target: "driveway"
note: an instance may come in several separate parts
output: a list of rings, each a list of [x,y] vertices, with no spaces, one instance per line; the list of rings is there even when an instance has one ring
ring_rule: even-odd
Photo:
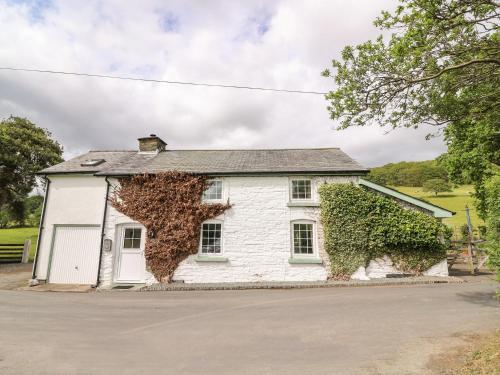
[[[492,282],[460,284],[355,288],[227,291],[181,292],[102,292],[82,294],[0,291],[0,374],[11,374],[222,374],[421,374],[432,373],[426,366],[431,357],[462,343],[469,333],[483,333],[500,327],[500,311],[498,303],[492,297],[496,287]]]

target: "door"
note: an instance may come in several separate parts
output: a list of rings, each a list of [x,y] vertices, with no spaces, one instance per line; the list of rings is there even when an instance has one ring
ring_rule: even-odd
[[[145,235],[143,227],[139,226],[125,226],[121,228],[118,255],[118,265],[115,278],[115,282],[122,283],[145,283],[145,272],[144,239]]]
[[[52,283],[77,284],[96,284],[99,263],[100,247],[100,225],[91,226],[74,226],[56,225],[54,227],[51,257],[48,281]]]

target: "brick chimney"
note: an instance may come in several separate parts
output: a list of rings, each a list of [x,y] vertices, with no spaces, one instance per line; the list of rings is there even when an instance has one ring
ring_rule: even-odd
[[[139,152],[150,153],[158,153],[164,151],[167,145],[168,144],[154,134],[150,134],[150,136],[141,138],[138,139],[139,143]]]

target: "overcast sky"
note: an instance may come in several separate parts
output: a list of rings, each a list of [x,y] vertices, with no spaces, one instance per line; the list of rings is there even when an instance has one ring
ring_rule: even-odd
[[[395,0],[319,1],[137,1],[112,0],[94,1],[44,0],[34,1],[0,0],[0,65],[4,66],[131,76],[148,78],[320,91],[332,89],[332,81],[319,75],[346,45],[363,42],[380,34],[371,23],[382,9],[393,9]],[[422,160],[434,158],[446,150],[441,137],[427,142],[424,137],[431,129],[402,129],[385,134],[387,129],[368,127],[337,131],[326,109],[327,103],[323,96],[146,83],[19,72],[0,71],[0,119],[11,115],[26,117],[38,125],[49,129],[64,147],[66,159],[91,149],[135,149],[138,137],[156,133],[166,140],[170,148],[274,148],[297,147],[340,147],[358,161],[369,167],[402,160]]]

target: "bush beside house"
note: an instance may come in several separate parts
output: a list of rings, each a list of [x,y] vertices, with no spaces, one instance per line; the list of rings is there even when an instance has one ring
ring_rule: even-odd
[[[350,184],[325,184],[319,188],[321,203],[321,218],[324,230],[325,244],[325,249],[330,258],[332,277],[336,279],[348,279],[361,266],[366,267],[372,259],[380,258],[386,255],[390,257],[398,270],[415,274],[420,274],[434,265],[445,259],[451,233],[449,228],[434,218],[421,212],[404,209],[392,200]]]

